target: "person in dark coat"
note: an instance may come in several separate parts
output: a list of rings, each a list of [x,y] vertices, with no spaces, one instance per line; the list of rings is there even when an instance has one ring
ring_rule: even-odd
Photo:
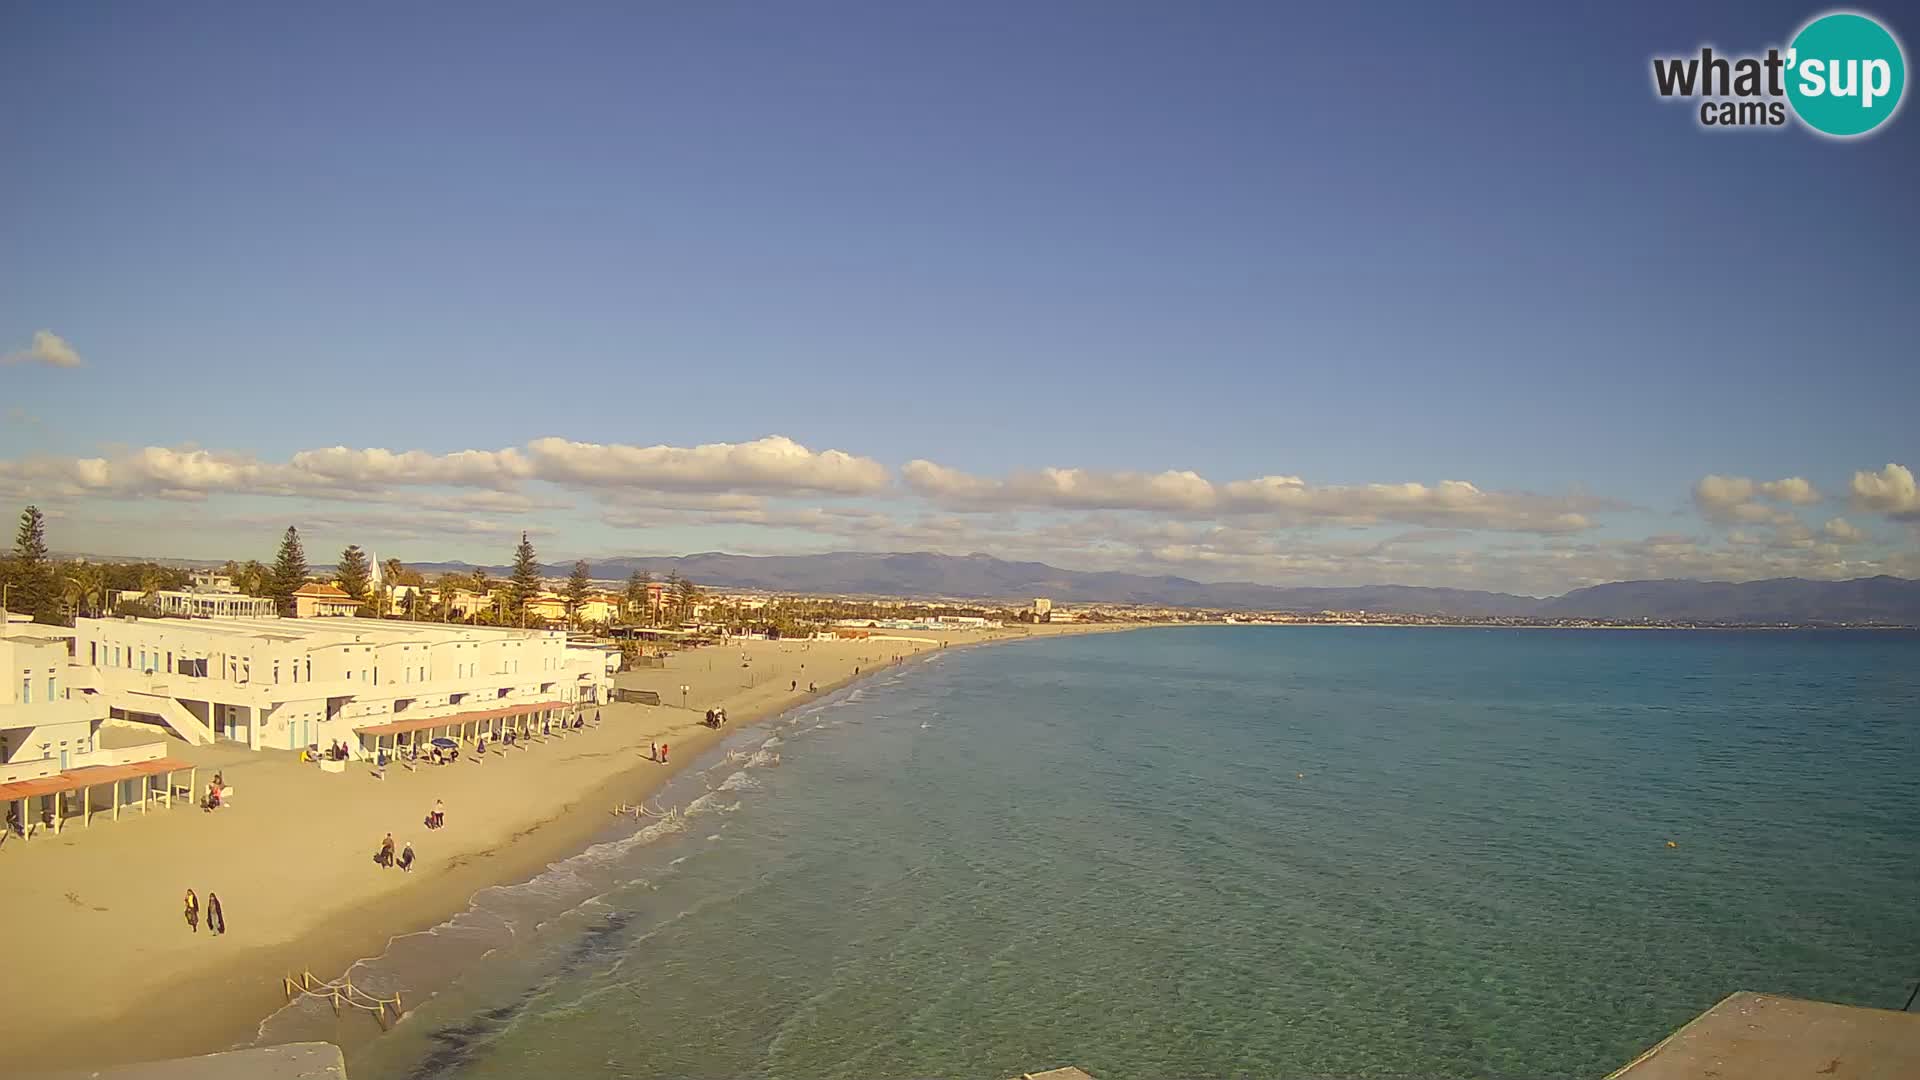
[[[184,917],[191,930],[197,934],[200,911],[198,899],[192,889],[188,889],[185,894],[184,905]]]
[[[225,930],[224,914],[221,902],[215,893],[210,892],[207,903],[207,923],[210,931],[216,935],[223,935]]]
[[[403,847],[399,860],[398,865],[404,872],[410,872],[415,856],[411,843],[407,842]]]

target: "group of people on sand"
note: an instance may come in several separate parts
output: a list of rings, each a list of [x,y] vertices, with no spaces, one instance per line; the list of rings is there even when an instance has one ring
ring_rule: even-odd
[[[706,711],[703,725],[711,729],[716,729],[727,722],[727,718],[724,708],[711,708]]]
[[[410,841],[401,844],[396,855],[396,842],[392,832],[387,832],[374,858],[375,863],[384,868],[398,868],[405,872],[410,872],[417,857]],[[423,823],[428,830],[436,830],[446,827],[444,802],[436,797],[425,817]]]
[[[403,872],[410,872],[416,857],[410,841],[405,842],[396,860],[395,851],[395,839],[389,831],[385,836],[380,849],[375,858],[375,862],[385,868],[399,867]]]
[[[210,933],[217,936],[225,933],[226,927],[223,908],[217,894],[209,892],[206,907],[206,924]],[[193,889],[187,889],[184,899],[184,917],[191,931],[197,933],[199,929],[201,918],[200,903]]]
[[[664,764],[668,762],[668,744],[650,742],[650,759],[656,762]]]
[[[202,809],[208,812],[219,809],[227,803],[228,789],[224,782],[223,773],[216,772],[209,784],[202,801]]]

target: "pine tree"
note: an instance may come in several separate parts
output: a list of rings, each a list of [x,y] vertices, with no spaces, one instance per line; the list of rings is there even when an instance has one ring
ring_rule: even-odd
[[[669,618],[669,622],[677,623],[679,619],[677,615],[677,608],[680,598],[680,587],[682,580],[679,573],[677,569],[670,571],[664,582],[663,595],[663,605]]]
[[[350,545],[341,552],[336,569],[336,579],[340,588],[366,608],[369,603],[369,591],[371,587],[371,567],[366,553],[356,545]]]
[[[10,568],[15,598],[9,608],[32,615],[37,622],[58,621],[60,594],[47,553],[44,516],[35,506],[29,505],[22,511]]]
[[[651,580],[650,574],[642,569],[637,569],[630,575],[626,591],[626,598],[629,615],[647,611]]]
[[[267,595],[277,600],[283,616],[292,616],[295,610],[293,593],[307,583],[309,570],[302,543],[295,527],[289,526],[284,535],[267,583]]]
[[[528,538],[524,531],[516,551],[510,581],[511,585],[509,613],[514,621],[519,622],[524,620],[527,602],[539,593],[542,581],[535,551]]]
[[[568,616],[576,618],[592,589],[589,562],[580,559],[574,565],[567,582],[565,594]]]

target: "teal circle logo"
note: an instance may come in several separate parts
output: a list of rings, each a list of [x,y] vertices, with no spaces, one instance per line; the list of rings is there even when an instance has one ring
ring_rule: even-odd
[[[1892,117],[1901,103],[1905,81],[1905,58],[1898,40],[1876,20],[1858,13],[1838,12],[1819,17],[1802,28],[1789,46],[1787,95],[1797,116],[1808,126],[1828,136],[1844,138],[1867,134]]]

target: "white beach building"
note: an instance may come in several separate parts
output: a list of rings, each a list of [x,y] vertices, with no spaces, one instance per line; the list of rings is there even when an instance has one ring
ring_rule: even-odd
[[[0,804],[6,807],[6,829],[27,836],[46,826],[57,831],[70,815],[89,822],[94,807],[118,815],[121,805],[144,807],[155,796],[170,801],[175,771],[192,767],[163,757],[165,741],[150,732],[122,730],[107,724],[107,708],[98,697],[70,685],[70,629],[33,624],[14,614],[0,624],[0,671],[7,675],[0,687]],[[157,796],[153,786],[156,779],[163,784]]]
[[[71,682],[98,695],[114,717],[162,725],[188,742],[235,741],[257,749],[298,749],[341,741],[355,747],[374,728],[381,735],[553,711],[608,700],[611,684],[602,649],[570,646],[563,632],[337,617],[324,619],[79,619],[73,633]]]

